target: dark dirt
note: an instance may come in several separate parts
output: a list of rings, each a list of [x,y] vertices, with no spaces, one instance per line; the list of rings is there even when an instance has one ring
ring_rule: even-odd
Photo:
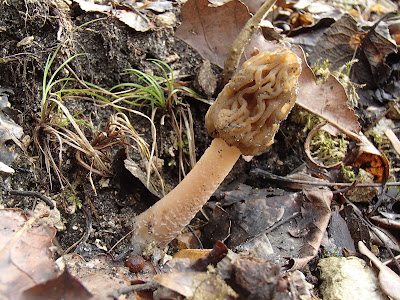
[[[0,63],[0,88],[10,88],[14,93],[9,99],[11,107],[19,111],[19,124],[23,127],[25,136],[32,137],[40,112],[43,71],[48,56],[54,53],[61,40],[63,44],[51,71],[74,54],[87,53],[74,59],[69,65],[80,79],[105,88],[136,79],[123,74],[125,69],[134,68],[145,71],[151,69],[155,72],[160,72],[146,59],[153,58],[165,61],[189,83],[194,80],[198,67],[202,61],[201,57],[185,43],[173,37],[172,28],[157,28],[145,33],[137,32],[110,16],[84,12],[75,6],[70,9],[62,2],[30,2],[12,0],[3,2],[0,6],[0,46],[2,59]],[[102,245],[109,249],[130,231],[133,217],[158,200],[141,183],[123,167],[124,150],[115,151],[113,161],[114,175],[104,187],[100,176],[92,175],[97,194],[93,190],[88,179],[88,171],[77,164],[73,150],[68,149],[64,152],[63,173],[73,186],[62,189],[54,174],[51,182],[38,150],[31,141],[25,154],[18,148],[19,158],[11,165],[16,171],[13,176],[0,178],[2,189],[9,189],[41,192],[56,201],[66,227],[66,231],[58,231],[57,236],[62,248],[78,252],[86,258],[104,251],[97,246]],[[303,153],[296,133],[298,125],[288,119],[276,137],[277,141],[267,152],[248,163],[240,160],[224,184],[241,182],[261,187],[268,186],[262,179],[250,179],[247,172],[254,167],[262,168],[282,176],[299,166],[303,159]],[[197,159],[201,156],[210,141],[204,126],[204,117],[209,105],[191,98],[185,98],[185,102],[189,104],[193,115]],[[111,112],[94,106],[93,102],[73,100],[66,104],[73,114],[84,109],[84,114],[98,130],[104,129]],[[38,199],[8,195],[5,191],[1,196],[1,206],[32,209]],[[161,173],[169,189],[178,183],[178,168],[167,164],[173,159],[165,150],[158,156],[166,161]],[[160,125],[161,113],[156,119],[156,126],[160,136],[159,149],[168,149],[161,142],[168,145],[172,130],[167,114],[164,125]],[[131,121],[135,128],[150,143],[149,122],[130,114]],[[71,195],[80,199],[84,208],[70,212],[73,201]],[[86,241],[77,248],[73,247],[86,233],[90,224],[93,228]],[[27,45],[21,45],[21,41],[28,37],[34,37]],[[95,133],[85,130],[90,142]],[[61,76],[72,76],[65,68]],[[143,112],[150,115],[150,108],[142,108]],[[118,252],[129,242],[125,239]]]

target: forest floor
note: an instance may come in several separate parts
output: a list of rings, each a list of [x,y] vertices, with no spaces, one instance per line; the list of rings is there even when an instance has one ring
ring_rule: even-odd
[[[400,164],[398,102],[400,95],[400,61],[396,43],[400,35],[400,21],[392,16],[378,22],[379,18],[399,7],[387,1],[375,8],[364,3],[348,6],[315,1],[330,17],[307,6],[299,7],[279,1],[268,18],[276,28],[263,27],[265,39],[270,40],[280,34],[290,43],[302,46],[311,64],[320,63],[313,69],[318,79],[330,72],[347,88],[346,92],[337,81],[324,83],[332,92],[317,87],[313,76],[305,78],[308,92],[299,91],[299,101],[276,135],[274,144],[250,160],[241,158],[220,187],[191,224],[194,234],[188,229],[166,248],[147,255],[145,268],[136,273],[128,271],[117,259],[129,245],[134,216],[144,211],[177,185],[211,143],[204,124],[206,112],[219,93],[223,61],[234,36],[250,16],[244,4],[235,0],[214,10],[226,7],[226,11],[217,13],[200,8],[208,1],[198,1],[196,11],[191,11],[194,1],[162,1],[142,4],[132,1],[93,4],[89,1],[61,1],[8,0],[0,2],[0,116],[1,206],[4,228],[22,218],[22,225],[35,215],[39,224],[48,223],[53,229],[49,243],[55,245],[50,262],[43,257],[46,267],[58,270],[40,278],[2,262],[1,273],[13,272],[13,279],[2,278],[1,298],[28,299],[38,291],[23,292],[28,288],[42,288],[41,284],[60,275],[60,257],[81,286],[64,287],[64,293],[73,299],[106,298],[132,299],[146,297],[150,299],[189,297],[200,299],[225,299],[239,297],[245,299],[291,299],[320,297],[322,259],[329,257],[361,257],[356,244],[362,240],[383,261],[400,252],[398,225],[400,206],[397,184]],[[180,249],[202,248],[216,250],[204,267],[195,267],[185,262],[165,262]],[[4,248],[1,257],[8,251],[17,253],[15,260],[30,260],[24,268],[45,274],[26,251]],[[323,120],[348,130],[346,135],[311,131]],[[158,98],[148,92],[149,83],[137,77],[154,79],[162,95]],[[240,256],[211,263],[213,258],[229,250]],[[309,182],[319,180],[333,184],[328,187],[310,187]],[[334,73],[353,58],[359,61],[347,66],[349,72]],[[367,185],[359,187],[340,185],[349,179]],[[313,96],[312,89],[322,93],[326,103],[314,105],[322,95]],[[226,28],[205,28],[214,21],[226,24]],[[173,70],[175,94],[168,90],[167,82],[171,82]],[[184,30],[196,36],[205,36],[205,41],[191,39]],[[137,285],[141,293],[122,290]],[[334,61],[329,68],[323,66],[325,58]],[[184,4],[187,17],[191,15],[201,23],[185,19]],[[370,139],[362,144],[360,130]],[[87,296],[74,297],[73,288]],[[141,83],[142,99],[135,91]],[[327,44],[338,50],[335,54],[329,51]],[[206,267],[213,263],[219,272]],[[200,273],[203,284],[196,285]],[[294,173],[296,177],[284,177]]]

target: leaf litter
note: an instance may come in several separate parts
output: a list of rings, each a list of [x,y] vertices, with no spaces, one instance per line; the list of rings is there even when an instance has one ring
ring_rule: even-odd
[[[123,261],[115,260],[110,256],[97,256],[87,262],[77,255],[65,255],[60,259],[66,266],[63,272],[47,272],[48,278],[40,278],[26,284],[22,288],[32,287],[24,292],[26,297],[33,297],[52,287],[60,288],[64,297],[75,297],[74,291],[80,291],[82,297],[107,297],[109,291],[156,280],[159,284],[187,297],[200,296],[207,298],[219,296],[224,299],[235,297],[246,298],[271,299],[273,295],[281,294],[289,298],[289,292],[305,299],[311,299],[310,287],[301,272],[296,270],[312,264],[311,260],[320,255],[321,248],[333,246],[340,250],[342,255],[355,250],[351,242],[363,239],[353,237],[356,229],[349,227],[339,213],[336,200],[345,204],[347,195],[337,199],[330,190],[312,188],[305,183],[301,192],[273,192],[269,189],[257,189],[244,184],[230,188],[215,198],[221,203],[210,203],[212,216],[202,233],[209,242],[209,247],[218,245],[219,238],[230,248],[245,251],[240,254],[218,250],[224,254],[214,261],[206,256],[204,265],[210,264],[214,267],[196,269],[193,264],[178,261],[185,258],[174,258],[167,263],[154,265],[154,261],[146,260],[147,269],[134,274],[128,270]],[[350,149],[353,153],[352,159],[345,162],[347,167],[364,169],[373,176],[374,183],[385,183],[389,178],[389,164],[385,155],[362,134],[358,118],[354,110],[348,107],[348,96],[339,79],[330,73],[323,84],[317,84],[301,50],[296,50],[303,63],[298,104],[312,113],[328,121],[333,127],[346,134],[354,143]],[[388,38],[389,28],[383,21],[383,29],[378,28],[379,23],[361,31],[350,15],[345,15],[340,19],[334,19],[334,23],[317,42],[314,57],[337,61],[332,70],[340,67],[354,56],[360,60],[352,70],[351,80],[378,86],[390,79],[392,68],[387,61],[388,57],[397,53],[396,45]],[[245,5],[238,1],[231,1],[218,7],[210,7],[207,1],[189,1],[182,8],[182,24],[177,31],[178,36],[197,50],[206,59],[218,66],[222,67],[232,42],[250,16]],[[10,237],[2,251],[3,267],[15,273],[18,280],[28,274],[24,253],[19,254],[20,258],[10,259],[9,249],[22,252],[22,246],[15,246],[19,238]],[[276,43],[266,42],[259,31],[244,56],[249,56],[257,43],[258,51],[292,46]],[[382,289],[390,296],[390,287],[385,286],[388,277],[398,281],[398,275],[387,272],[370,253],[360,248],[360,252],[368,256],[380,270]],[[117,18],[121,17],[121,8],[101,7],[96,4],[85,9],[86,1],[77,1],[83,10],[106,13],[114,13]],[[341,178],[334,169],[325,174],[320,170],[307,178],[324,177],[322,183],[334,183]],[[129,12],[135,15],[134,24],[124,23],[139,31],[146,31],[153,28],[151,22],[139,23],[138,13],[134,9]],[[292,17],[288,21],[292,28],[300,27],[304,30],[323,25],[319,22],[299,23]],[[52,243],[48,241],[37,240],[37,248],[49,249]],[[54,267],[53,260],[44,264],[32,266],[39,274],[45,265]],[[174,267],[160,272],[157,267],[164,267],[174,262],[182,268]],[[19,294],[23,289],[16,286],[14,279],[10,279],[11,287],[16,288],[12,293]],[[30,227],[34,221],[18,221],[20,228]],[[169,295],[154,283],[151,289]],[[165,8],[152,8],[161,12],[170,9],[166,0]],[[344,40],[333,38],[336,33],[343,34]],[[389,234],[382,233],[378,239],[385,239]],[[362,222],[358,212],[353,210],[350,215],[357,215]],[[338,132],[331,129],[327,129],[333,136]],[[327,228],[330,242],[325,241]],[[18,271],[11,268],[13,264],[18,265]],[[282,266],[290,270],[282,274]],[[374,82],[368,82],[366,78],[375,78]],[[307,5],[300,9],[313,10]],[[394,240],[393,249],[399,244]],[[331,214],[332,203],[336,207]],[[143,182],[143,173],[138,175]],[[210,255],[208,250],[201,255]],[[69,281],[68,285],[63,286],[64,281]],[[300,7],[292,7],[294,12]],[[287,237],[283,243],[282,236]],[[287,9],[277,7],[281,11]],[[237,22],[231,22],[233,17]]]

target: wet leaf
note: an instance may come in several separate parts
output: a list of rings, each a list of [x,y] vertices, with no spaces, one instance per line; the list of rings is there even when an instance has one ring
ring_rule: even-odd
[[[44,282],[57,276],[58,269],[55,263],[52,259],[53,254],[50,249],[52,246],[52,240],[55,235],[55,229],[36,222],[36,218],[25,216],[20,209],[2,209],[0,212],[0,226],[2,230],[0,232],[0,293],[10,299],[16,299],[23,290]]]

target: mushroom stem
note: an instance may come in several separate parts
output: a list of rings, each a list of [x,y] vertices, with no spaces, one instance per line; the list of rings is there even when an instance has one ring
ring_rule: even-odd
[[[242,153],[236,146],[230,146],[223,140],[219,138],[215,138],[209,147],[194,167],[185,178],[181,181],[177,187],[151,207],[135,218],[135,230],[132,238],[132,242],[143,247],[150,242],[155,241],[156,245],[162,247],[166,245],[176,237],[208,200],[224,179],[231,170]]]

